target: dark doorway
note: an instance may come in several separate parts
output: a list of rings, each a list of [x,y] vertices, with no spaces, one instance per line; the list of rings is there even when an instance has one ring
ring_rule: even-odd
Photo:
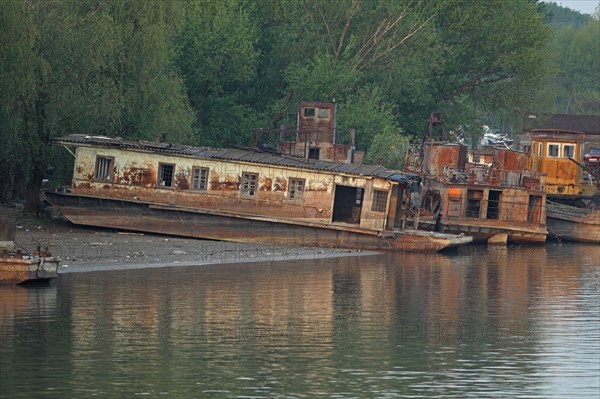
[[[527,222],[537,224],[540,222],[541,208],[542,198],[541,196],[529,195],[528,213]]]
[[[334,222],[359,223],[364,191],[362,188],[349,187],[349,186],[336,185],[335,192],[332,220]]]
[[[499,219],[500,204],[502,191],[490,190],[488,198],[488,205],[486,219]]]

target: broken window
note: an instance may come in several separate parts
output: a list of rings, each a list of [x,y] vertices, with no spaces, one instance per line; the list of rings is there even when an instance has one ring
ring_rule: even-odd
[[[326,109],[319,109],[318,112],[318,117],[321,118],[328,118],[329,116],[329,109],[325,108]]]
[[[290,178],[288,185],[288,200],[293,201],[302,201],[303,197],[304,190],[305,184],[305,179],[295,178]]]
[[[242,179],[240,187],[240,192],[242,196],[255,196],[256,194],[258,183],[258,174],[246,172],[242,174]]]
[[[309,148],[309,154],[308,158],[318,160],[320,156],[320,149],[318,148]]]
[[[565,144],[563,146],[563,157],[566,158],[574,158],[575,152],[575,145]]]
[[[481,201],[483,197],[483,190],[467,190],[467,200],[466,217],[473,217],[480,218]]]
[[[559,155],[559,151],[560,145],[558,144],[548,144],[548,157],[558,157]]]
[[[305,107],[304,110],[304,116],[307,117],[314,117],[316,114],[316,108],[312,107]]]
[[[98,156],[96,158],[96,166],[94,178],[95,180],[106,181],[112,181],[112,176],[114,160],[114,157]]]
[[[372,207],[372,211],[375,212],[385,212],[386,209],[388,192],[384,190],[374,190],[373,192]]]
[[[158,186],[161,187],[173,187],[173,180],[175,168],[174,164],[159,163]]]
[[[192,171],[192,189],[195,190],[206,191],[207,187],[209,172],[209,168],[199,167],[194,167]]]
[[[360,205],[362,204],[363,194],[363,188],[357,188],[356,190],[355,203],[356,205]]]

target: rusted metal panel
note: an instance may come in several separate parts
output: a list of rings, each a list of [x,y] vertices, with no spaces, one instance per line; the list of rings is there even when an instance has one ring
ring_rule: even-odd
[[[426,144],[426,153],[423,164],[423,172],[431,176],[439,176],[443,175],[443,170],[446,168],[450,168],[458,170],[463,157],[466,161],[466,155],[462,154],[464,150],[464,146],[453,144]]]

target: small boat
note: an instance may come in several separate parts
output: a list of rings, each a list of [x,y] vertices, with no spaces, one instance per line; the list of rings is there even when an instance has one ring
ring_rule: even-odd
[[[29,253],[23,249],[15,249],[15,218],[3,215],[0,219],[0,284],[18,284],[30,282],[45,282],[57,277],[60,258],[52,256],[46,247],[44,251],[39,244],[33,253]]]
[[[39,248],[32,254],[23,253],[21,250],[13,251],[5,250],[0,253],[0,284],[20,284],[30,282],[43,282],[58,277],[58,266],[60,262],[60,257],[53,256],[47,251],[43,251]]]
[[[600,243],[600,209],[595,209],[581,208],[549,201],[547,203],[547,228],[550,236],[560,240],[593,243]]]

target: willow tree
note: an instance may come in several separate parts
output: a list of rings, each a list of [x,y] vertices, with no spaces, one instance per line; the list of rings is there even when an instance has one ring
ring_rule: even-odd
[[[110,1],[65,1],[43,2],[24,0],[1,2],[3,23],[2,34],[8,36],[2,43],[7,49],[2,60],[2,124],[10,127],[3,131],[4,143],[2,157],[4,199],[21,195],[17,182],[25,186],[26,208],[31,211],[37,207],[41,182],[50,164],[63,165],[72,161],[61,157],[53,158],[49,144],[52,138],[67,133],[105,134],[134,138],[155,138],[164,131],[176,132],[182,139],[191,138],[191,114],[181,82],[172,63],[169,43],[175,32],[169,22],[174,14],[166,2],[156,7],[146,7],[141,3]]]

